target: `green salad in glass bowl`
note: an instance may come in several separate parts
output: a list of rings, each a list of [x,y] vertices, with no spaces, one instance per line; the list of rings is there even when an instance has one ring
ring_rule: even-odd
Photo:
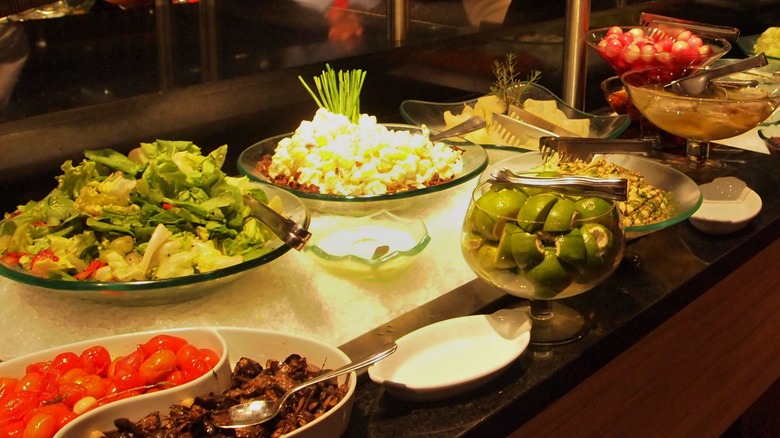
[[[25,284],[72,293],[81,298],[137,304],[151,304],[192,298],[249,269],[277,258],[288,249],[266,225],[253,217],[242,196],[249,194],[307,227],[309,212],[295,196],[252,183],[247,177],[229,177],[222,170],[228,146],[221,146],[205,156],[191,141],[159,141],[144,143],[126,155],[109,149],[87,151],[81,163],[65,162],[55,188],[43,199],[20,206],[0,223],[0,274]]]

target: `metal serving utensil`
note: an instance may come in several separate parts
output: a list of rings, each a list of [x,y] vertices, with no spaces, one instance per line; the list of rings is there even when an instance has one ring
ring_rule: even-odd
[[[227,411],[227,415],[214,415],[214,425],[220,428],[235,429],[264,423],[274,418],[291,395],[304,388],[359,369],[366,367],[387,357],[396,351],[397,345],[394,341],[383,345],[380,349],[337,369],[319,375],[292,388],[274,401],[256,400],[231,406]]]
[[[545,188],[557,191],[566,194],[573,194],[587,196],[596,196],[624,202],[627,198],[628,179],[622,178],[601,178],[586,176],[542,177],[520,175],[508,169],[502,169],[495,172],[492,176],[494,182],[504,182],[519,185],[526,187]]]
[[[631,154],[649,156],[653,154],[654,140],[648,138],[632,139],[576,138],[544,136],[539,139],[539,150],[542,155],[543,162],[547,162],[556,152],[561,163],[576,161],[580,160],[587,163],[591,162],[595,155],[613,153]]]
[[[306,229],[294,221],[282,215],[274,210],[264,203],[248,194],[243,195],[244,202],[250,209],[254,217],[255,217],[270,228],[285,244],[297,250],[301,250],[311,237],[311,233]]]
[[[665,90],[674,92],[675,94],[683,96],[697,96],[702,94],[711,88],[711,82],[716,79],[734,73],[736,73],[767,65],[768,61],[764,53],[759,54],[716,68],[699,70],[699,72],[687,77],[675,80],[664,86]]]
[[[430,136],[429,139],[432,141],[437,141],[452,137],[472,132],[485,127],[487,122],[483,118],[474,116],[458,124],[451,128]]]

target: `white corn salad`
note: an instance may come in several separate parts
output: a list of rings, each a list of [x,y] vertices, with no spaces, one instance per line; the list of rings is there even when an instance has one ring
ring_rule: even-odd
[[[377,122],[375,117],[363,114],[357,124],[349,122],[348,117],[320,108],[311,121],[303,121],[292,136],[282,139],[275,150],[268,171],[270,177],[287,176],[298,184],[318,186],[320,193],[352,196],[377,195],[425,187],[437,179],[448,180],[463,171],[462,151],[443,143],[430,142],[427,129],[423,128],[422,134],[401,130],[391,130]]]

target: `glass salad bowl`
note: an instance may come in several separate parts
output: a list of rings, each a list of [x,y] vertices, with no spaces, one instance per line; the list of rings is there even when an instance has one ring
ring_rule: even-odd
[[[109,282],[101,281],[81,281],[41,277],[0,261],[0,275],[19,283],[62,295],[85,300],[130,306],[147,306],[182,302],[207,295],[247,274],[253,269],[276,260],[292,249],[276,238],[267,242],[261,255],[234,265],[207,272],[171,278],[152,280]],[[285,215],[305,227],[309,226],[310,214],[305,204],[291,193],[272,187],[263,187],[270,199],[277,198],[281,204]],[[2,220],[0,224],[1,230],[6,220]]]
[[[708,65],[726,54],[731,49],[731,44],[723,38],[693,34],[689,31],[678,32],[673,35],[654,27],[638,26],[612,26],[589,30],[585,37],[585,42],[620,75],[630,70],[655,67],[673,73],[691,67]]]
[[[631,121],[629,117],[623,114],[613,115],[598,115],[580,111],[568,105],[546,88],[534,83],[527,83],[522,98],[543,101],[554,101],[557,109],[563,113],[567,119],[589,119],[588,137],[599,138],[615,138],[628,128]],[[467,107],[474,108],[479,99],[456,102],[433,102],[417,100],[406,100],[401,103],[400,108],[401,115],[407,122],[420,126],[424,125],[433,131],[438,132],[453,126],[456,123],[447,123],[448,118],[461,115]],[[507,143],[496,130],[488,128],[461,136],[486,147],[506,147]],[[530,145],[527,149],[537,150],[537,145]],[[538,131],[536,137],[550,134],[541,134],[545,131]]]
[[[643,225],[629,225],[625,227],[626,238],[630,240],[638,238],[686,220],[696,212],[702,203],[702,196],[699,186],[687,175],[666,165],[659,161],[629,154],[608,154],[601,156],[605,160],[641,175],[646,183],[670,194],[674,213],[671,217],[660,221]],[[541,168],[543,161],[540,153],[530,152],[516,155],[490,165],[484,173],[481,179],[485,180],[498,170],[508,168],[517,171],[534,171]],[[631,186],[636,183],[629,182],[629,202],[631,198]]]
[[[312,211],[330,214],[338,214],[351,216],[368,214],[383,211],[398,212],[418,205],[423,201],[443,193],[449,189],[460,185],[479,176],[489,163],[487,153],[482,147],[462,138],[453,137],[440,142],[462,151],[462,168],[454,173],[454,177],[443,182],[419,188],[374,195],[365,195],[359,196],[318,193],[274,183],[262,172],[258,169],[258,164],[276,151],[278,143],[283,139],[290,137],[294,133],[287,133],[265,139],[249,147],[240,154],[237,165],[240,173],[255,181],[288,191],[303,201]],[[419,127],[401,124],[384,124],[388,129],[409,131],[414,134],[423,132]]]
[[[69,161],[62,165],[63,174],[57,177],[58,185],[43,200],[22,205],[0,222],[0,275],[24,285],[86,300],[138,306],[180,302],[207,294],[259,266],[277,259],[291,249],[260,220],[254,219],[242,196],[250,195],[307,229],[311,218],[304,203],[287,191],[255,183],[244,177],[228,177],[220,169],[227,154],[227,146],[221,146],[205,156],[191,141],[158,141],[143,144],[126,155],[109,149],[85,151],[85,159],[76,165]]]
[[[430,237],[423,221],[419,219],[409,219],[398,216],[386,211],[380,212],[360,217],[331,217],[324,223],[319,222],[325,218],[318,218],[314,221],[312,238],[305,248],[305,252],[311,255],[315,261],[332,273],[352,280],[371,281],[386,281],[398,278],[411,266],[430,242]]]

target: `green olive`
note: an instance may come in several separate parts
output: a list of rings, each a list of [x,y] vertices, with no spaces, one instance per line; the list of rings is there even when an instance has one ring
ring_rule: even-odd
[[[604,215],[613,208],[613,204],[607,200],[597,197],[584,197],[575,202],[575,206],[580,215],[582,221],[584,222]],[[610,217],[605,217],[604,221],[598,220],[596,221],[607,224],[613,219]]]
[[[580,214],[576,207],[575,202],[565,198],[560,198],[551,208],[544,221],[543,230],[551,232],[565,232],[573,229],[575,221],[579,218]]]
[[[541,193],[536,195],[529,197],[525,203],[520,209],[517,215],[517,224],[527,232],[534,232],[541,229],[548,214],[555,204],[560,199],[556,194],[550,193]]]
[[[571,233],[564,235],[558,236],[555,241],[556,247],[556,255],[563,261],[578,266],[583,265],[587,260],[587,250],[582,232],[578,229],[574,229]]]
[[[526,271],[526,276],[531,283],[534,284],[536,293],[540,298],[549,299],[560,293],[570,285],[574,277],[575,271],[567,268],[555,254],[555,248],[549,247],[544,250],[544,258],[542,262]]]
[[[528,197],[523,191],[518,188],[513,188],[502,187],[498,188],[494,188],[484,194],[475,202],[477,206],[473,213],[474,225],[474,229],[483,235],[486,239],[493,240],[498,240],[506,221],[504,218],[513,218],[516,216]]]
[[[511,254],[517,266],[521,268],[525,268],[540,263],[544,258],[544,248],[541,241],[537,235],[532,233],[528,233],[518,228],[518,232],[510,234],[510,244]]]

